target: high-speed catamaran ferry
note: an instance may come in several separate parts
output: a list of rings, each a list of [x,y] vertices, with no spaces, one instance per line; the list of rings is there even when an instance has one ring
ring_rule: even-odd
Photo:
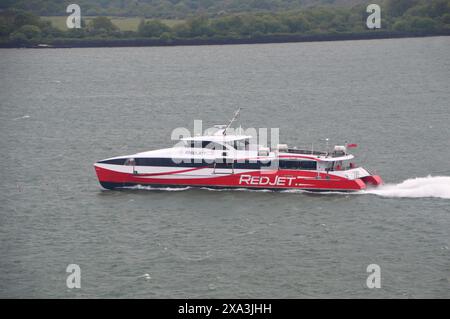
[[[173,187],[237,188],[282,190],[297,189],[315,191],[356,191],[364,189],[369,185],[376,186],[382,184],[381,176],[371,174],[368,170],[353,164],[354,156],[347,152],[348,145],[338,145],[331,151],[304,150],[282,144],[271,148],[259,146],[251,147],[252,136],[237,134],[226,134],[239,113],[239,109],[228,125],[216,126],[217,131],[209,135],[184,138],[174,147],[115,157],[102,160],[94,164],[100,184],[106,189],[127,188],[132,186]]]

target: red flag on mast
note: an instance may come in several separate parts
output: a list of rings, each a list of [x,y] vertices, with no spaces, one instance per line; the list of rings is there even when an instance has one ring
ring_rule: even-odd
[[[349,143],[351,144],[347,144],[347,148],[354,148],[358,147],[358,144],[354,143]]]

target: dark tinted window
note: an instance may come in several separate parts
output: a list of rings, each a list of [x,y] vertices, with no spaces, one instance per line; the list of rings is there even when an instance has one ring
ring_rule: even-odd
[[[239,162],[235,163],[234,167],[237,169],[260,169],[261,165],[261,163],[259,162],[255,162],[247,160],[244,161],[246,162]]]
[[[204,160],[200,161],[196,161],[192,159],[185,159],[185,161],[180,160],[182,159],[162,158],[136,158],[135,160],[136,162],[136,166],[164,166],[171,167],[175,166],[182,167],[190,167],[207,166],[207,165]]]
[[[317,162],[315,161],[300,161],[284,160],[279,162],[279,168],[282,169],[292,169],[311,170],[316,170],[317,168]]]
[[[234,168],[233,163],[229,163],[225,162],[221,163],[217,162],[219,163],[216,163],[215,168],[230,169]]]
[[[214,163],[207,163],[204,159],[200,162],[190,160],[183,162],[179,159],[165,158],[135,158],[135,166],[161,166],[172,167],[176,166],[181,167],[196,167],[207,166],[212,167]],[[279,163],[279,169],[292,169],[313,170],[317,170],[317,163],[314,161],[301,161],[281,160]],[[272,162],[257,162],[246,160],[243,162],[234,162],[234,169],[259,169],[263,167],[270,167]],[[98,162],[100,163],[119,165],[124,165],[126,160],[127,159],[115,159]],[[220,163],[220,165],[231,165],[228,163]]]
[[[207,148],[215,150],[221,150],[226,148],[222,145],[211,141],[187,141],[186,144],[187,147],[192,148]]]
[[[124,165],[126,159],[111,159],[113,160],[108,160],[97,162],[100,163],[107,164],[120,165]]]
[[[182,167],[203,167],[201,166],[209,167],[214,167],[214,162],[202,160],[201,162],[194,162],[194,160],[182,162],[180,159],[162,158],[136,158],[136,166],[166,166],[171,167],[175,166]],[[264,163],[260,162],[255,162],[247,160],[244,162],[238,162],[230,163],[225,159],[222,161],[218,161],[215,167],[223,167],[221,168],[230,167],[233,163],[235,169],[259,169],[262,167],[269,167],[271,164],[271,162]]]
[[[202,148],[207,148],[215,150],[222,150],[226,148],[222,145],[214,142],[208,141],[202,141]]]

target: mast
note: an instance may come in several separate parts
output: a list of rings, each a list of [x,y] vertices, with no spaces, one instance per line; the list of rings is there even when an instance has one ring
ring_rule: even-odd
[[[223,132],[224,137],[226,134],[227,129],[229,129],[232,123],[236,120],[239,115],[241,108],[240,106],[235,112],[233,117],[229,122],[227,126],[225,128]]]

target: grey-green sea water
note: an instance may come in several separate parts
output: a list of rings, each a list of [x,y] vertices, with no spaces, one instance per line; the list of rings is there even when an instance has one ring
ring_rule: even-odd
[[[411,39],[224,46],[68,49],[0,49],[0,297],[105,298],[245,298],[333,298],[450,297],[450,48],[449,36]],[[238,106],[242,107],[240,122],[245,127],[280,128],[280,140],[291,145],[302,145],[328,138],[333,142],[349,141],[360,145],[354,152],[359,163],[382,176],[387,185],[377,190],[353,194],[325,194],[240,191],[215,191],[202,189],[105,191],[98,184],[92,164],[100,159],[170,146],[170,134],[175,127],[192,128],[194,119],[202,119],[206,126],[226,122]],[[81,269],[81,289],[69,289],[66,285],[66,266],[77,263]],[[366,285],[368,264],[378,264],[381,268],[381,288],[369,289]]]

